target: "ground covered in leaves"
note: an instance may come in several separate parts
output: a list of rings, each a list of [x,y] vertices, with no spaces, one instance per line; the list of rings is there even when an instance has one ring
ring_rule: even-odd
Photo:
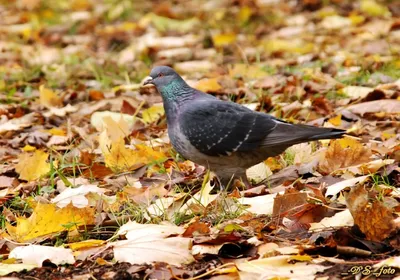
[[[15,0],[1,6],[0,47],[0,235],[0,276],[25,279],[275,279],[363,279],[399,277],[400,259],[400,167],[400,2],[371,0],[292,1],[250,0],[168,1]],[[161,98],[154,88],[140,86],[154,65],[172,65],[192,86],[226,100],[231,100],[258,111],[267,112],[291,122],[346,129],[349,135],[339,140],[308,143],[294,146],[278,157],[270,158],[248,170],[248,177],[256,187],[245,191],[240,182],[235,182],[223,193],[215,185],[212,173],[176,154],[169,142]]]

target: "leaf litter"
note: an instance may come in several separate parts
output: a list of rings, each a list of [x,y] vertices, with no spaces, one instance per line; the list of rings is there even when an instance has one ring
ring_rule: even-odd
[[[213,279],[338,279],[351,276],[399,276],[399,271],[400,147],[400,58],[399,7],[396,1],[373,0],[345,1],[223,1],[207,0],[201,5],[193,1],[162,2],[142,1],[67,1],[28,0],[5,5],[0,34],[1,62],[0,75],[0,205],[2,209],[0,239],[1,256],[0,275],[9,277],[49,279],[137,279],[145,277],[156,279],[208,278]],[[258,111],[267,112],[291,122],[346,129],[349,135],[339,140],[321,141],[293,146],[277,157],[268,159],[246,172],[255,187],[244,191],[240,182],[233,182],[227,191],[221,192],[215,185],[215,178],[202,167],[181,158],[171,147],[166,129],[166,122],[160,96],[153,88],[142,88],[141,84],[153,65],[170,65],[183,75],[190,85],[224,100],[231,100]]]

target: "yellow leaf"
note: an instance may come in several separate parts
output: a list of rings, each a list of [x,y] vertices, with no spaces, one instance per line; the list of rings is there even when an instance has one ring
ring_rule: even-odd
[[[45,88],[44,84],[39,87],[40,100],[40,104],[47,108],[56,107],[62,105],[62,101],[60,97],[53,91],[50,89]]]
[[[233,65],[229,70],[229,76],[233,78],[242,77],[254,79],[264,77],[268,74],[267,73],[261,69],[262,68],[255,65],[237,64]]]
[[[29,145],[26,145],[22,148],[21,149],[22,151],[27,152],[31,152],[36,150],[36,147],[34,147],[28,144]]]
[[[53,135],[60,136],[66,136],[66,132],[62,129],[56,128],[55,127],[53,128],[45,131]]]
[[[387,140],[391,138],[396,137],[396,135],[397,134],[386,131],[383,131],[385,132],[382,132],[382,138],[383,140]]]
[[[340,126],[341,122],[341,114],[336,115],[338,116],[329,119],[328,122],[335,126]]]
[[[311,256],[307,255],[292,255],[294,256],[290,256],[291,261],[292,260],[299,261],[312,261],[313,258]]]
[[[365,17],[361,15],[353,14],[349,16],[349,18],[351,21],[353,25],[357,25],[364,22],[365,21]]]
[[[105,165],[115,172],[120,172],[129,170],[134,167],[151,163],[155,161],[159,161],[164,160],[167,158],[165,154],[160,151],[155,151],[153,148],[142,145],[137,145],[135,150],[126,147],[123,138],[113,141],[108,137],[106,131],[100,135],[99,139],[100,147],[104,156]]]
[[[166,160],[167,157],[163,152],[155,150],[151,147],[143,145],[136,145],[137,150],[140,157],[143,163],[147,164],[156,161],[161,161]]]
[[[236,34],[232,33],[226,33],[224,34],[218,34],[213,36],[212,39],[215,46],[218,47],[225,46],[233,43],[236,39]]]
[[[46,162],[48,157],[48,154],[41,150],[37,150],[33,153],[22,153],[18,158],[19,161],[15,168],[16,172],[20,174],[19,178],[23,180],[29,181],[38,179],[46,174],[50,171],[50,164]]]
[[[220,84],[218,83],[218,79],[216,78],[213,78],[209,79],[203,79],[198,82],[195,87],[197,89],[204,92],[216,92],[222,88]]]
[[[103,240],[99,240],[89,239],[91,240],[86,240],[79,242],[72,243],[68,244],[68,247],[72,250],[74,251],[96,247],[103,245],[106,242]]]
[[[147,15],[146,14],[145,18],[149,16],[150,20],[158,31],[162,32],[169,31],[174,31],[178,30],[181,32],[187,32],[194,29],[196,27],[200,24],[200,23],[199,19],[195,17],[182,20],[173,19],[161,16],[156,15],[156,14],[151,13]],[[143,21],[140,22],[143,24]]]
[[[247,7],[249,6],[244,6],[239,10],[238,17],[239,21],[242,25],[243,24],[247,23],[250,18],[252,14],[251,8]]]
[[[107,135],[105,130],[100,136],[99,140],[101,149],[104,156],[105,165],[115,172],[120,172],[129,170],[138,160],[137,156],[134,150],[128,149],[130,148],[125,147],[124,139],[122,138],[111,142]]]
[[[263,162],[268,166],[270,170],[274,172],[274,171],[281,170],[283,167],[281,163],[276,159],[278,158],[270,157],[268,159]]]
[[[370,161],[371,151],[366,147],[353,138],[347,137],[337,140],[332,140],[329,147],[325,152],[323,159],[319,163],[319,172],[323,174],[329,174],[338,170],[339,169],[365,163]]]
[[[116,121],[110,116],[106,116],[104,117],[103,118],[103,125],[104,125],[107,132],[109,138],[113,141],[126,137],[130,132],[129,126],[125,119],[121,116],[118,121]]]
[[[68,230],[74,230],[78,226],[92,224],[95,222],[94,216],[95,208],[77,208],[71,205],[58,210],[54,204],[37,204],[32,214],[29,218],[21,217],[17,217],[16,222],[16,226],[12,226],[11,224],[6,224],[6,227],[8,234],[12,240],[19,242],[26,242],[38,237],[43,237],[50,234]]]
[[[336,140],[335,141],[339,143],[342,148],[353,148],[351,149],[357,148],[357,149],[361,147],[363,145],[354,138],[348,137],[344,137],[344,138]]]
[[[142,118],[145,123],[148,124],[152,123],[160,119],[160,118],[164,113],[164,109],[162,105],[154,105],[149,108],[142,111]]]
[[[360,9],[362,12],[371,16],[382,16],[386,15],[390,13],[388,9],[384,6],[380,4],[373,0],[362,0],[361,2]]]
[[[290,40],[276,39],[272,39],[264,42],[264,47],[267,52],[282,52],[295,53],[302,54],[309,53],[313,51],[313,44],[311,43],[307,43],[301,40]]]
[[[6,86],[6,84],[4,80],[0,80],[0,90],[5,90]]]

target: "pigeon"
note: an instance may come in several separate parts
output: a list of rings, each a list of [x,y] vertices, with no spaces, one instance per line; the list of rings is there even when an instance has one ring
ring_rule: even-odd
[[[252,186],[246,176],[246,170],[270,157],[276,156],[282,153],[289,147],[295,144],[323,139],[331,139],[340,138],[345,134],[344,130],[329,128],[323,128],[307,125],[289,123],[274,117],[268,114],[254,111],[242,105],[228,101],[224,101],[189,86],[175,70],[167,66],[157,66],[151,70],[150,76],[145,79],[143,86],[153,84],[161,95],[166,115],[168,128],[168,134],[172,145],[176,151],[186,159],[204,166],[214,172],[225,187],[234,179],[240,179],[247,188]]]

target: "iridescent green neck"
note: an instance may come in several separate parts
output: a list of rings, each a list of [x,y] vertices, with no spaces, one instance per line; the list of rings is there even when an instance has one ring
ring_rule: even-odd
[[[180,98],[180,97],[189,93],[189,89],[190,89],[186,83],[183,79],[174,79],[168,84],[159,89],[163,99],[170,101],[175,101]]]

